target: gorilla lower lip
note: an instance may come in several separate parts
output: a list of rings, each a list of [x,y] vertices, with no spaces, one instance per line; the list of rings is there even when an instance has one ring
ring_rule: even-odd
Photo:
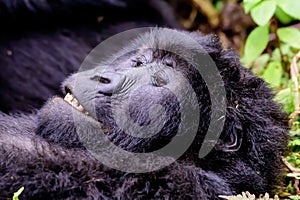
[[[89,116],[89,113],[84,109],[82,105],[80,105],[78,100],[70,93],[67,93],[65,97],[64,98],[65,101],[69,103],[72,107],[84,114],[88,117],[89,117],[95,120],[90,114]],[[109,126],[103,126],[102,122],[96,120],[96,121],[100,123],[103,127],[102,126],[103,133],[107,135],[110,131],[110,130]]]
[[[73,107],[79,111],[87,115],[88,115],[88,114],[87,110],[86,112],[82,105],[80,105],[78,101],[71,93],[67,93],[65,97],[64,98],[65,101],[69,103]]]

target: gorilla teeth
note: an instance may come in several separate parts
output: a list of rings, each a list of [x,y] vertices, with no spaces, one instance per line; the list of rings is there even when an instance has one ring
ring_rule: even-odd
[[[64,100],[74,107],[74,108],[83,113],[88,114],[88,112],[86,112],[82,105],[80,105],[78,101],[72,94],[69,93],[68,92],[64,98]]]

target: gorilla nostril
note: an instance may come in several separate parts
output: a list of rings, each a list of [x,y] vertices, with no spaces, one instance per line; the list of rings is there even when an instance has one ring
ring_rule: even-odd
[[[104,84],[108,84],[111,83],[111,80],[107,78],[100,76],[95,76],[90,79],[96,81],[97,81]]]
[[[119,91],[120,88],[122,88],[125,77],[124,75],[114,72],[104,72],[100,74],[95,74],[90,78],[91,80],[96,82],[96,85],[95,85],[97,89],[99,94],[102,94],[106,96],[110,96],[116,92]]]
[[[64,89],[65,94],[70,93],[72,93],[70,88],[67,86],[65,86]]]
[[[102,77],[100,77],[99,81],[100,83],[109,84],[111,81],[109,79]]]

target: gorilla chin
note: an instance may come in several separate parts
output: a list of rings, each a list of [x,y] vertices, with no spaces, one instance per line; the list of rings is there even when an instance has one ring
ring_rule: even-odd
[[[283,166],[281,162],[281,156],[285,155],[287,140],[287,115],[280,110],[281,106],[272,100],[274,95],[266,83],[240,64],[238,55],[231,50],[224,50],[216,36],[177,31],[202,46],[197,55],[203,66],[193,66],[192,53],[187,53],[195,47],[185,44],[183,38],[176,41],[162,29],[155,28],[132,40],[126,45],[105,60],[98,63],[97,67],[75,73],[64,81],[62,86],[65,97],[53,97],[35,115],[21,116],[0,115],[0,170],[0,197],[8,197],[21,186],[26,187],[21,197],[28,199],[155,199],[220,199],[219,195],[232,195],[247,191],[257,194],[272,193],[276,185],[280,184]],[[103,160],[98,160],[88,152],[90,145],[107,145],[101,140],[105,138],[122,150],[136,154],[154,152],[174,142],[174,138],[179,138],[183,143],[176,143],[174,151],[181,148],[185,141],[185,137],[191,134],[196,129],[195,138],[186,151],[177,158],[173,152],[162,153],[163,158],[175,157],[176,161],[161,169],[145,173],[132,173],[124,172],[105,166]],[[214,147],[206,157],[198,158],[199,151],[211,124],[215,125],[218,120],[224,120],[224,127]],[[214,105],[215,95],[219,88],[224,88],[226,94],[218,105],[226,105],[223,118],[214,119],[213,111],[221,112],[223,108]],[[215,80],[216,74],[209,74],[210,62],[205,61],[208,54],[217,69],[223,83],[212,81],[212,87],[207,84],[208,79]],[[111,157],[117,156],[108,149],[106,153]],[[197,69],[208,73],[206,79]],[[128,160],[134,165],[135,160]]]

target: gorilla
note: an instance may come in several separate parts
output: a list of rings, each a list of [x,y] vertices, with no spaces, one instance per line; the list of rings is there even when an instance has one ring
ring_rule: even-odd
[[[61,84],[64,96],[54,96],[47,101],[42,108],[31,114],[0,114],[0,198],[11,198],[13,193],[24,185],[25,189],[20,197],[26,199],[221,199],[220,195],[231,195],[247,191],[255,194],[272,193],[276,185],[280,184],[282,169],[281,156],[286,153],[287,133],[287,115],[280,110],[281,106],[272,100],[274,96],[267,84],[240,64],[238,55],[233,50],[224,50],[217,37],[213,35],[203,35],[198,32],[190,32],[159,28],[154,28],[124,41],[118,41],[116,46],[104,45],[103,51],[92,51],[80,68],[79,72],[71,75]],[[199,155],[203,146],[211,149],[203,156]],[[222,87],[225,91],[224,96],[220,95]],[[219,135],[217,127],[222,124]],[[172,147],[162,151],[167,145]],[[192,142],[188,141],[193,133]],[[216,71],[211,70],[215,64]],[[172,33],[180,35],[173,37]],[[186,39],[193,42],[186,43]]]
[[[124,0],[61,0],[51,1],[29,0],[4,0],[0,2],[0,21],[1,25],[0,42],[0,64],[1,68],[0,79],[0,110],[6,113],[19,111],[24,112],[31,112],[33,108],[40,108],[47,99],[54,95],[63,95],[58,89],[62,81],[69,75],[78,70],[80,64],[90,51],[97,45],[106,38],[128,29],[147,26],[164,26],[175,28],[179,27],[174,14],[168,4],[162,0],[144,0],[140,1]]]

